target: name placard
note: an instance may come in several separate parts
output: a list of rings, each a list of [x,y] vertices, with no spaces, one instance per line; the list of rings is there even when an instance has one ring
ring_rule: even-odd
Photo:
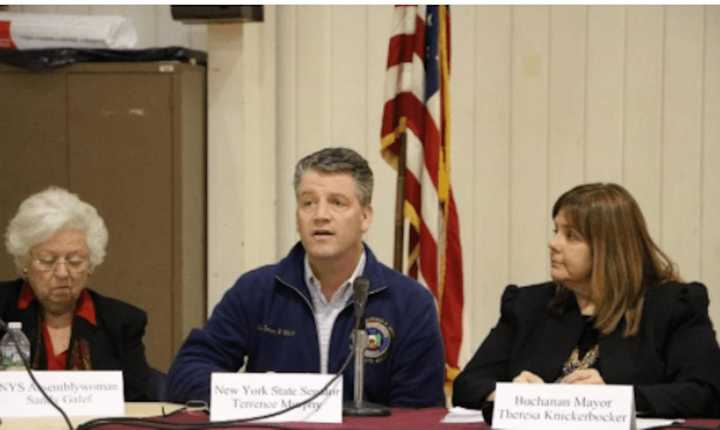
[[[497,383],[493,416],[493,428],[513,430],[523,430],[527,429],[540,430],[546,429],[563,430],[635,430],[635,412],[633,387],[626,385],[587,385],[565,384],[525,384]]]
[[[315,394],[332,379],[334,375],[295,373],[212,373],[211,378],[211,402],[210,417],[211,421],[250,418],[276,412],[305,400]],[[342,423],[342,376],[327,389],[328,390],[309,403],[275,417],[259,420],[263,422],[289,422]]]
[[[122,373],[118,371],[34,371],[33,373],[40,384],[56,404],[65,410],[69,416],[123,416],[125,411]],[[2,371],[0,375],[0,417],[34,417],[59,416],[59,412],[47,401],[25,371]]]

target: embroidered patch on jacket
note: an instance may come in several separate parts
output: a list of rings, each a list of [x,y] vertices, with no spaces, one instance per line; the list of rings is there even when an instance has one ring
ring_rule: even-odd
[[[366,362],[375,363],[379,363],[385,360],[389,354],[391,344],[394,337],[394,330],[386,320],[376,317],[368,317],[366,320],[366,331],[368,335],[368,345],[365,352],[365,356]]]

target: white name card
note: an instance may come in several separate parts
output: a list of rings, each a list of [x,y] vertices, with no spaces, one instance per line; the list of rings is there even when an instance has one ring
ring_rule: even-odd
[[[123,416],[125,411],[122,373],[118,371],[34,371],[33,373],[40,384],[55,403],[59,406],[70,416]],[[50,404],[30,378],[26,371],[1,371],[0,376],[0,417],[36,417],[59,416],[59,412]]]
[[[525,384],[497,383],[493,416],[493,428],[512,430],[542,430],[546,429],[559,430],[635,430],[635,412],[633,387],[626,385],[587,385],[565,384]]]
[[[276,412],[305,400],[315,394],[331,380],[334,375],[295,373],[212,373],[211,378],[211,398],[210,421],[250,418]],[[291,422],[342,423],[342,376],[327,389],[328,390],[312,401],[295,409],[271,418],[260,420],[262,422]]]

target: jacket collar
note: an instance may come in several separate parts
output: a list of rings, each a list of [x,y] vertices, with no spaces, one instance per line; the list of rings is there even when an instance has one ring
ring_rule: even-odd
[[[293,247],[285,258],[278,263],[277,280],[283,285],[294,288],[310,300],[310,294],[304,280],[304,258],[306,254],[301,242],[298,241]],[[384,289],[387,285],[381,271],[381,266],[375,256],[367,245],[363,243],[366,256],[366,263],[362,275],[370,280],[370,286],[369,295]]]
[[[77,301],[74,313],[75,316],[81,317],[93,325],[97,325],[97,322],[95,306],[92,298],[87,290],[83,289]],[[26,310],[31,305],[33,301],[38,301],[31,287],[28,282],[25,282],[21,288],[17,304],[17,308],[22,311]]]

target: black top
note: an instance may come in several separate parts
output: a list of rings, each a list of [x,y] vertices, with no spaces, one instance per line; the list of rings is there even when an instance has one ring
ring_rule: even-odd
[[[71,347],[75,339],[81,338],[86,340],[89,348],[90,368],[94,370],[121,370],[123,374],[125,401],[143,401],[154,400],[153,389],[150,385],[151,376],[144,349],[143,338],[147,321],[146,313],[139,308],[115,299],[110,298],[88,289],[95,306],[97,324],[93,325],[81,317],[75,317],[73,321],[71,340]],[[31,349],[31,363],[38,363],[38,369],[46,369],[45,348],[39,322],[39,302],[34,299],[28,308],[21,310],[17,307],[18,299],[24,280],[18,279],[10,282],[0,282],[0,318],[5,321],[21,321],[23,331],[30,341]],[[68,366],[72,357],[68,356]]]
[[[583,329],[577,344],[579,359],[583,359],[587,352],[596,345],[598,344],[599,332],[594,326],[594,319],[590,316],[583,316]],[[595,368],[597,367],[597,363],[591,367]]]
[[[596,366],[606,384],[634,384],[636,409],[652,416],[675,417],[720,417],[720,351],[708,313],[708,295],[704,285],[697,283],[686,284],[671,282],[647,288],[640,327],[637,335],[628,337],[622,335],[625,325],[623,320],[611,334],[598,337],[600,357]],[[574,300],[558,312],[551,311],[548,306],[553,299],[557,287],[553,282],[523,288],[508,286],[503,294],[500,320],[454,383],[453,403],[459,406],[480,409],[488,395],[495,390],[495,382],[509,382],[523,370],[531,371],[547,382],[557,380],[565,362],[579,342],[586,324]]]

